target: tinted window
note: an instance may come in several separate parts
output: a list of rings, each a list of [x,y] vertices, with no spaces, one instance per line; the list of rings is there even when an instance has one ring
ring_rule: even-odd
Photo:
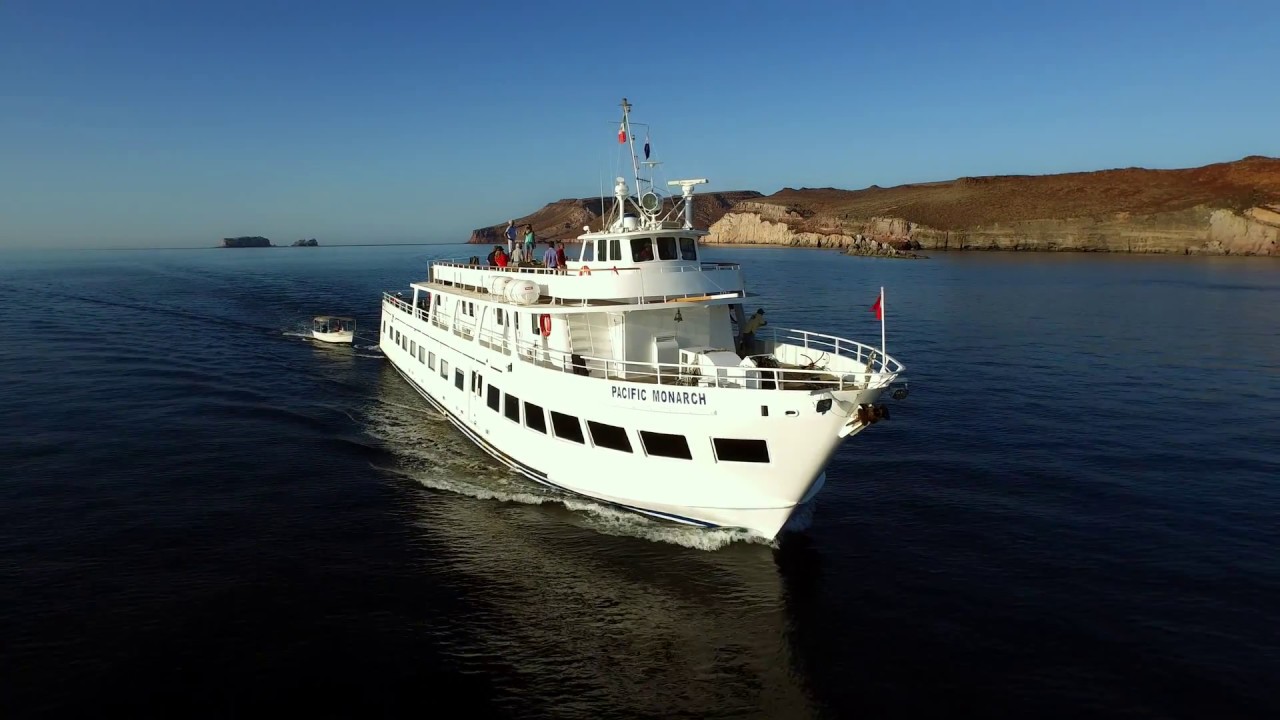
[[[576,417],[560,413],[555,411],[550,411],[554,432],[556,437],[579,443],[585,443],[585,438],[582,432],[580,422]]]
[[[677,247],[676,238],[672,237],[657,237],[658,259],[663,260],[672,260],[677,259]]]
[[[609,241],[609,260],[621,260],[620,240],[614,239]]]
[[[687,442],[684,436],[675,434],[670,434],[646,431],[639,432],[645,451],[649,455],[685,459],[693,459]]]
[[[654,259],[651,240],[650,238],[635,238],[630,241],[632,258],[636,262],[650,261]]]
[[[488,388],[487,403],[489,408],[496,412],[500,410],[500,390],[491,384]]]
[[[440,359],[440,376],[447,379],[448,375],[448,362],[444,359]]]
[[[593,421],[587,421],[594,445],[625,452],[633,452],[626,432],[623,428]]]
[[[529,428],[545,434],[547,430],[546,422],[543,408],[537,405],[526,402],[524,407],[525,415],[525,424]]]
[[[455,385],[457,389],[462,390],[464,382],[464,373],[460,370],[455,370]]]
[[[769,463],[769,455],[766,442],[762,440],[750,440],[713,438],[717,459],[721,461]]]
[[[695,246],[695,242],[693,238],[679,238],[681,257],[682,260],[696,260],[697,258]]]
[[[518,398],[509,394],[505,396],[505,416],[509,419],[518,423],[520,420],[520,402]]]

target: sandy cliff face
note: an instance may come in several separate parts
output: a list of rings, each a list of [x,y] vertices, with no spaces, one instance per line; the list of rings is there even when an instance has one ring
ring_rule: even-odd
[[[1136,217],[1120,213],[1107,220],[1079,219],[1021,221],[957,230],[941,230],[910,222],[904,218],[878,217],[819,230],[807,230],[800,224],[736,208],[711,226],[707,243],[776,245],[827,248],[855,248],[870,242],[885,244],[901,249],[960,250],[1086,251],[1101,252],[1280,256],[1280,212],[1267,207],[1251,208],[1240,215],[1231,210],[1199,207],[1184,211]]]
[[[1280,256],[1280,159],[1253,157],[1238,161],[1185,170],[1128,169],[1062,175],[965,178],[948,182],[850,191],[831,189],[785,189],[771,196],[739,202],[713,225],[705,242],[851,248],[874,251],[886,245],[901,250],[1036,250]]]

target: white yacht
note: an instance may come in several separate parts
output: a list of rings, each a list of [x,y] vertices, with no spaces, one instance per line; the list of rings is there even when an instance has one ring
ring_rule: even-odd
[[[465,261],[433,261],[426,280],[410,283],[412,294],[383,294],[380,348],[396,369],[426,400],[486,453],[535,482],[665,520],[707,527],[738,528],[773,539],[798,507],[812,499],[825,483],[824,468],[840,443],[889,414],[879,402],[905,368],[878,348],[822,333],[764,325],[744,344],[746,288],[739,264],[702,261],[699,239],[708,233],[693,227],[693,189],[706,179],[674,180],[682,195],[667,203],[651,180],[655,163],[637,159],[628,103],[624,97],[619,137],[630,149],[635,190],[621,177],[614,188],[615,205],[600,232],[584,228],[576,258],[563,268],[491,266]],[[891,394],[904,397],[906,387],[897,385]]]

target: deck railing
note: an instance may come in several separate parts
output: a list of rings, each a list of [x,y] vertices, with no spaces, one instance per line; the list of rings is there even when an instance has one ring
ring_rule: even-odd
[[[662,363],[621,360],[609,357],[598,357],[543,347],[541,338],[512,339],[502,332],[487,328],[474,329],[468,325],[468,337],[474,336],[483,347],[506,354],[511,348],[519,359],[547,369],[621,382],[667,385],[768,390],[801,390],[810,391],[863,389],[889,386],[905,369],[902,364],[874,347],[846,338],[792,328],[764,328],[759,331],[749,355],[762,365],[755,367],[735,366],[707,366],[689,363]],[[425,309],[417,308],[392,294],[384,293],[384,300],[397,309],[446,330],[451,329]]]

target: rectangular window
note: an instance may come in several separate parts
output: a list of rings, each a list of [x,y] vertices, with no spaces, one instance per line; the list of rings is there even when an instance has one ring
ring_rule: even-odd
[[[505,397],[505,416],[516,423],[520,423],[520,402],[517,397],[507,394]]]
[[[500,391],[496,386],[488,385],[487,404],[490,409],[496,412],[500,410]]]
[[[609,250],[610,260],[621,260],[622,258],[620,247],[620,239],[614,239],[609,241]]]
[[[718,461],[766,463],[770,461],[766,442],[762,440],[751,440],[714,438],[713,441]]]
[[[647,431],[638,431],[646,453],[651,456],[656,456],[683,459],[693,459],[687,442],[684,436],[676,434],[671,434]]]
[[[382,321],[382,328],[385,334],[388,332],[388,329],[386,321]]]
[[[673,260],[677,259],[677,247],[676,238],[672,237],[660,237],[656,240],[658,251],[658,260]]]
[[[410,354],[415,356],[417,353],[417,345],[416,341],[411,341]]]
[[[418,358],[421,364],[425,364],[425,356],[426,352],[425,350],[425,346],[419,346],[418,351]]]
[[[433,351],[428,354],[428,366],[430,370],[435,370],[436,366],[436,357]]]
[[[455,371],[455,385],[458,390],[462,390],[464,383],[464,373],[459,369]]]
[[[594,244],[590,243],[586,243],[582,245],[581,261],[585,262],[594,260]]]
[[[682,238],[678,239],[680,244],[681,259],[686,260],[697,260],[697,256],[695,246],[695,240],[692,238]]]
[[[496,325],[500,326],[504,325],[504,313],[502,308],[496,308],[495,313]]]
[[[448,376],[448,361],[442,358],[440,361],[440,376],[447,380]]]
[[[556,437],[578,443],[585,443],[585,438],[582,432],[580,423],[577,417],[563,414],[555,411],[550,412],[554,432]]]
[[[633,261],[638,262],[651,261],[654,259],[651,238],[635,238],[630,241],[630,247]]]
[[[632,449],[626,431],[619,427],[588,420],[587,424],[591,434],[594,446],[630,453]]]
[[[541,433],[546,433],[547,429],[543,407],[527,402],[525,402],[524,410],[525,414],[525,423],[527,427]]]
[[[397,329],[395,332],[395,338],[396,344],[400,344],[401,340],[401,334]]]

